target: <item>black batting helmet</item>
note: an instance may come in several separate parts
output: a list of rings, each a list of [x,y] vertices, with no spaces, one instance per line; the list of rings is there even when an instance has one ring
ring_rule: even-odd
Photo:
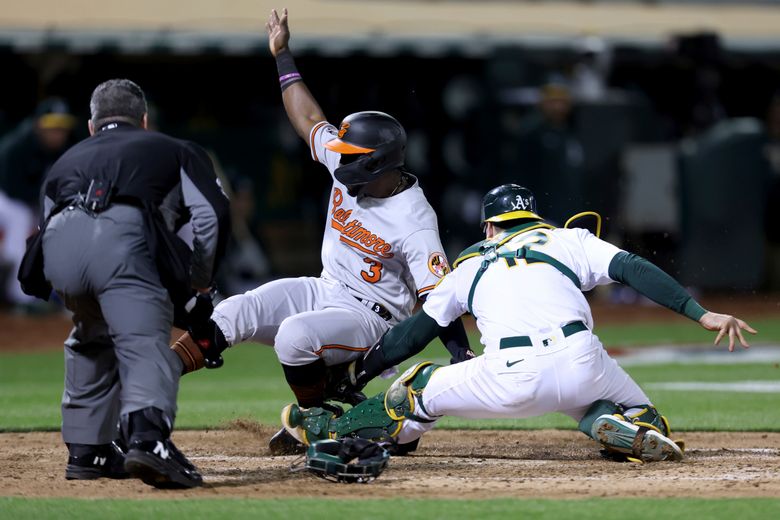
[[[518,219],[542,219],[537,213],[535,197],[531,191],[516,184],[504,184],[493,189],[484,196],[482,204],[481,222],[501,222]]]
[[[404,129],[396,119],[386,113],[375,111],[364,111],[349,115],[342,121],[337,138],[326,142],[324,146],[328,149],[342,154],[341,163],[334,173],[337,180],[346,185],[357,185],[369,183],[385,172],[403,166],[406,146],[406,134]]]

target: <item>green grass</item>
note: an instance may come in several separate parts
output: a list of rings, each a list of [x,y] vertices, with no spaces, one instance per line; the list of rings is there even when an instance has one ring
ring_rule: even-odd
[[[246,344],[227,352],[225,366],[217,370],[204,370],[182,377],[179,396],[178,428],[198,428],[219,426],[237,418],[244,418],[275,425],[282,407],[294,399],[286,384],[273,350],[262,345]],[[63,357],[61,352],[0,355],[0,431],[57,430],[60,424],[59,404],[63,382]],[[648,392],[658,408],[671,419],[675,429],[692,430],[780,430],[780,426],[775,419],[780,397],[776,394],[657,390]],[[780,380],[780,370],[771,363],[726,366],[722,365],[659,365],[628,367],[627,371],[641,384],[670,381],[695,381],[718,382],[748,380]],[[440,423],[442,428],[563,428],[572,429],[576,426],[570,418],[557,414],[551,414],[543,417],[519,420],[498,420],[482,421],[447,418]],[[385,389],[389,384],[388,380],[377,379],[366,388],[369,395]],[[432,345],[424,356],[441,356],[445,350],[439,345]]]
[[[238,418],[245,418],[276,425],[280,409],[293,399],[272,349],[261,345],[245,344],[226,352],[226,366],[218,370],[205,370],[183,377],[180,389],[177,428],[214,427]],[[63,385],[63,355],[60,351],[26,354],[0,354],[0,431],[39,430],[57,430],[60,423],[59,403]],[[772,420],[780,401],[778,394],[674,391],[650,391],[651,397],[662,412],[670,417],[677,429],[780,430],[780,424]],[[780,371],[771,364],[731,365],[663,365],[628,367],[628,371],[640,384],[668,381],[698,381],[779,380]],[[605,346],[624,346],[660,343],[710,343],[714,335],[684,320],[675,320],[661,324],[600,326],[597,331]],[[441,427],[500,428],[574,428],[574,423],[564,415],[552,414],[534,419],[478,421],[449,418],[442,421]],[[780,343],[780,320],[756,320],[754,324],[761,334],[755,340],[762,343]],[[437,341],[422,354],[421,358],[447,363],[443,347]],[[377,379],[365,389],[369,395],[385,389],[390,381]],[[471,337],[472,345],[478,346],[478,337]]]
[[[278,519],[303,518],[309,520],[338,518],[407,519],[514,518],[533,519],[546,518],[588,520],[600,520],[617,515],[621,511],[633,520],[682,519],[706,518],[714,520],[738,518],[742,520],[777,518],[780,513],[780,500],[752,498],[746,499],[628,499],[532,500],[510,499],[475,500],[410,500],[401,498],[390,500],[277,499],[265,500],[232,499],[192,500],[124,500],[30,499],[0,498],[0,518],[12,518],[18,520],[48,518],[111,518],[116,519],[161,518],[216,519],[249,518]]]
[[[628,346],[660,344],[664,345],[675,344],[712,344],[717,334],[705,330],[693,322],[687,319],[670,315],[670,320],[665,322],[632,324],[620,325],[621,324],[600,325],[596,322],[595,331],[605,346]],[[745,334],[749,343],[780,344],[780,319],[767,319],[749,320],[750,325],[758,331],[758,335]]]

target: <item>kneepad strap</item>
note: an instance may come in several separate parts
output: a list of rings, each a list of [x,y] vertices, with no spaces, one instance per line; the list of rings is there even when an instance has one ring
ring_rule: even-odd
[[[639,426],[632,444],[632,451],[635,458],[641,461],[642,459],[642,445],[645,434],[651,429],[645,426]]]

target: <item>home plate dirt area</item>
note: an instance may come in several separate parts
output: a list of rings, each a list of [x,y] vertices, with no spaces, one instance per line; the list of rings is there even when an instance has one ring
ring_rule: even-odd
[[[270,457],[265,446],[274,429],[246,421],[236,421],[224,430],[176,431],[173,439],[201,470],[206,484],[203,488],[183,491],[160,491],[133,480],[66,481],[64,475],[67,453],[58,432],[0,433],[0,495],[29,497],[133,498],[218,497],[251,498],[305,497],[381,498],[385,497],[486,499],[500,497],[549,498],[621,497],[686,497],[707,498],[780,496],[780,433],[744,432],[698,432],[682,434],[688,448],[685,461],[644,464],[616,463],[600,459],[597,444],[578,432],[550,430],[536,431],[443,430],[426,434],[414,455],[392,458],[384,474],[369,484],[341,484],[328,482],[306,472],[290,472],[290,466],[298,457]]]

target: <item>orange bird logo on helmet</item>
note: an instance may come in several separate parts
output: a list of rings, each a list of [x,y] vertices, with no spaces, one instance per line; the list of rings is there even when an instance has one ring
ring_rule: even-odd
[[[338,132],[338,137],[339,139],[343,138],[343,137],[350,126],[350,123],[346,122],[343,122],[340,127],[339,131]]]

